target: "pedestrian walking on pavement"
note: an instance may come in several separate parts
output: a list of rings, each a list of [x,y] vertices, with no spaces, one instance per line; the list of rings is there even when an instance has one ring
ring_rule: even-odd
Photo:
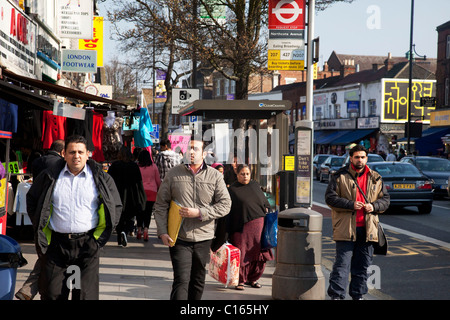
[[[145,210],[146,202],[147,201],[142,179],[141,172],[137,163],[133,161],[131,152],[126,146],[122,146],[119,151],[118,160],[112,163],[108,171],[116,185],[123,205],[120,220],[116,228],[118,244],[126,247],[128,242],[127,237],[134,229],[135,218],[138,213]]]
[[[231,206],[231,201],[222,174],[205,163],[206,152],[204,142],[196,137],[192,137],[187,151],[190,156],[186,164],[181,164],[173,168],[168,172],[159,189],[155,205],[155,219],[157,226],[157,235],[169,248],[173,269],[174,278],[170,298],[172,300],[200,300],[204,289],[206,273],[206,265],[209,261],[211,244],[214,236],[215,220],[228,214]],[[173,241],[168,234],[168,213],[170,204],[173,199],[181,205],[179,213],[183,219],[175,244],[170,246]]]
[[[155,159],[155,163],[158,167],[161,181],[163,181],[166,175],[170,169],[178,165],[182,162],[182,158],[179,153],[176,152],[171,149],[171,143],[169,139],[160,141],[160,152],[156,155]]]
[[[122,205],[116,186],[112,178],[102,170],[101,166],[93,160],[88,159],[87,140],[81,136],[71,136],[66,139],[63,153],[64,159],[59,160],[55,165],[46,169],[35,179],[27,195],[27,211],[33,223],[35,234],[36,248],[41,265],[41,270],[39,280],[39,292],[42,300],[68,299],[70,289],[67,282],[68,278],[74,271],[78,271],[79,289],[75,286],[72,292],[72,300],[97,300],[99,296],[99,249],[105,245],[119,219]],[[69,271],[68,267],[78,267]]]
[[[264,218],[270,207],[269,203],[257,182],[251,179],[251,172],[249,166],[245,164],[240,164],[237,168],[237,180],[229,187],[229,191],[232,202],[230,213],[228,217],[228,222],[230,238],[230,243],[240,249],[241,253],[239,276],[239,283],[236,287],[237,290],[244,290],[244,284],[249,285],[255,288],[259,288],[262,286],[257,282],[264,272],[266,261],[273,260],[273,255],[271,250],[262,250],[261,245],[261,238],[264,225]]]
[[[33,161],[33,175],[34,179],[43,171],[48,168],[54,166],[59,161],[63,158],[62,153],[64,149],[65,141],[58,139],[53,142],[50,147],[49,151],[43,156],[38,158]],[[15,295],[19,300],[32,300],[37,295],[38,291],[38,281],[41,270],[41,262],[38,257],[33,268],[27,279],[22,286]]]
[[[390,202],[390,198],[382,179],[380,175],[367,166],[367,151],[362,145],[357,145],[350,150],[350,163],[331,176],[325,195],[325,201],[332,211],[333,239],[336,243],[336,257],[329,281],[328,294],[331,299],[341,300],[345,298],[350,271],[351,279],[349,287],[349,295],[355,300],[360,300],[368,292],[367,281],[367,269],[371,265],[373,257],[373,242],[378,242],[378,227],[379,219],[378,215],[388,209]]]
[[[152,159],[148,150],[144,149],[140,153],[138,157],[138,161],[139,167],[141,173],[143,184],[147,199],[145,207],[145,210],[138,212],[136,219],[137,221],[137,239],[139,240],[143,237],[144,241],[148,241],[148,229],[150,225],[151,220],[151,216],[154,204],[156,200],[156,195],[161,183],[157,166],[153,163]]]

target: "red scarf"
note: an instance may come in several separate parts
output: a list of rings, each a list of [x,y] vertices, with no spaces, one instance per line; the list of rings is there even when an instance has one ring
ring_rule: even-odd
[[[365,166],[362,172],[357,174],[357,178],[356,179],[358,184],[363,191],[367,191],[367,184],[368,170],[367,166]],[[365,221],[364,214],[365,216],[364,208],[357,210],[356,219],[356,226],[359,227],[364,227],[365,225]],[[366,203],[364,197],[359,190],[357,187],[356,192],[356,201],[360,201],[361,202]],[[352,169],[356,171],[356,168],[351,163]]]

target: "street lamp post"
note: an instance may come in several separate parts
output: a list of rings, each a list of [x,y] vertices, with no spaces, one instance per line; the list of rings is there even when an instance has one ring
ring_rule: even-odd
[[[409,80],[408,95],[407,118],[407,148],[408,154],[411,154],[411,127],[410,123],[411,119],[411,104],[412,98],[411,100],[412,90],[412,82],[413,60],[413,53],[412,49],[413,45],[413,30],[414,8],[414,0],[411,0],[411,11],[410,34],[410,38],[409,61]]]

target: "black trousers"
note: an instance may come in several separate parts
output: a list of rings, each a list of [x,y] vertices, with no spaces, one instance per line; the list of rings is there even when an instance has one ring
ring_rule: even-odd
[[[208,240],[199,242],[188,242],[177,239],[176,244],[169,249],[173,268],[174,278],[170,299],[173,300],[201,300],[204,288],[206,275],[206,265],[209,261],[210,255],[210,249],[212,240]]]
[[[99,300],[99,248],[92,231],[75,239],[71,239],[66,235],[53,232],[50,244],[46,252],[42,257],[42,270],[39,279],[39,291],[41,295],[41,300],[67,300],[71,289],[72,289],[72,300]]]

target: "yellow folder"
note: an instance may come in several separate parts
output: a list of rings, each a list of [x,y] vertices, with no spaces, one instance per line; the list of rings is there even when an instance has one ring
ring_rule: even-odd
[[[181,225],[183,219],[182,218],[179,213],[179,209],[180,211],[181,207],[179,204],[172,200],[170,204],[169,212],[168,217],[168,233],[170,237],[170,238],[174,241],[169,244],[172,246],[175,244]]]

